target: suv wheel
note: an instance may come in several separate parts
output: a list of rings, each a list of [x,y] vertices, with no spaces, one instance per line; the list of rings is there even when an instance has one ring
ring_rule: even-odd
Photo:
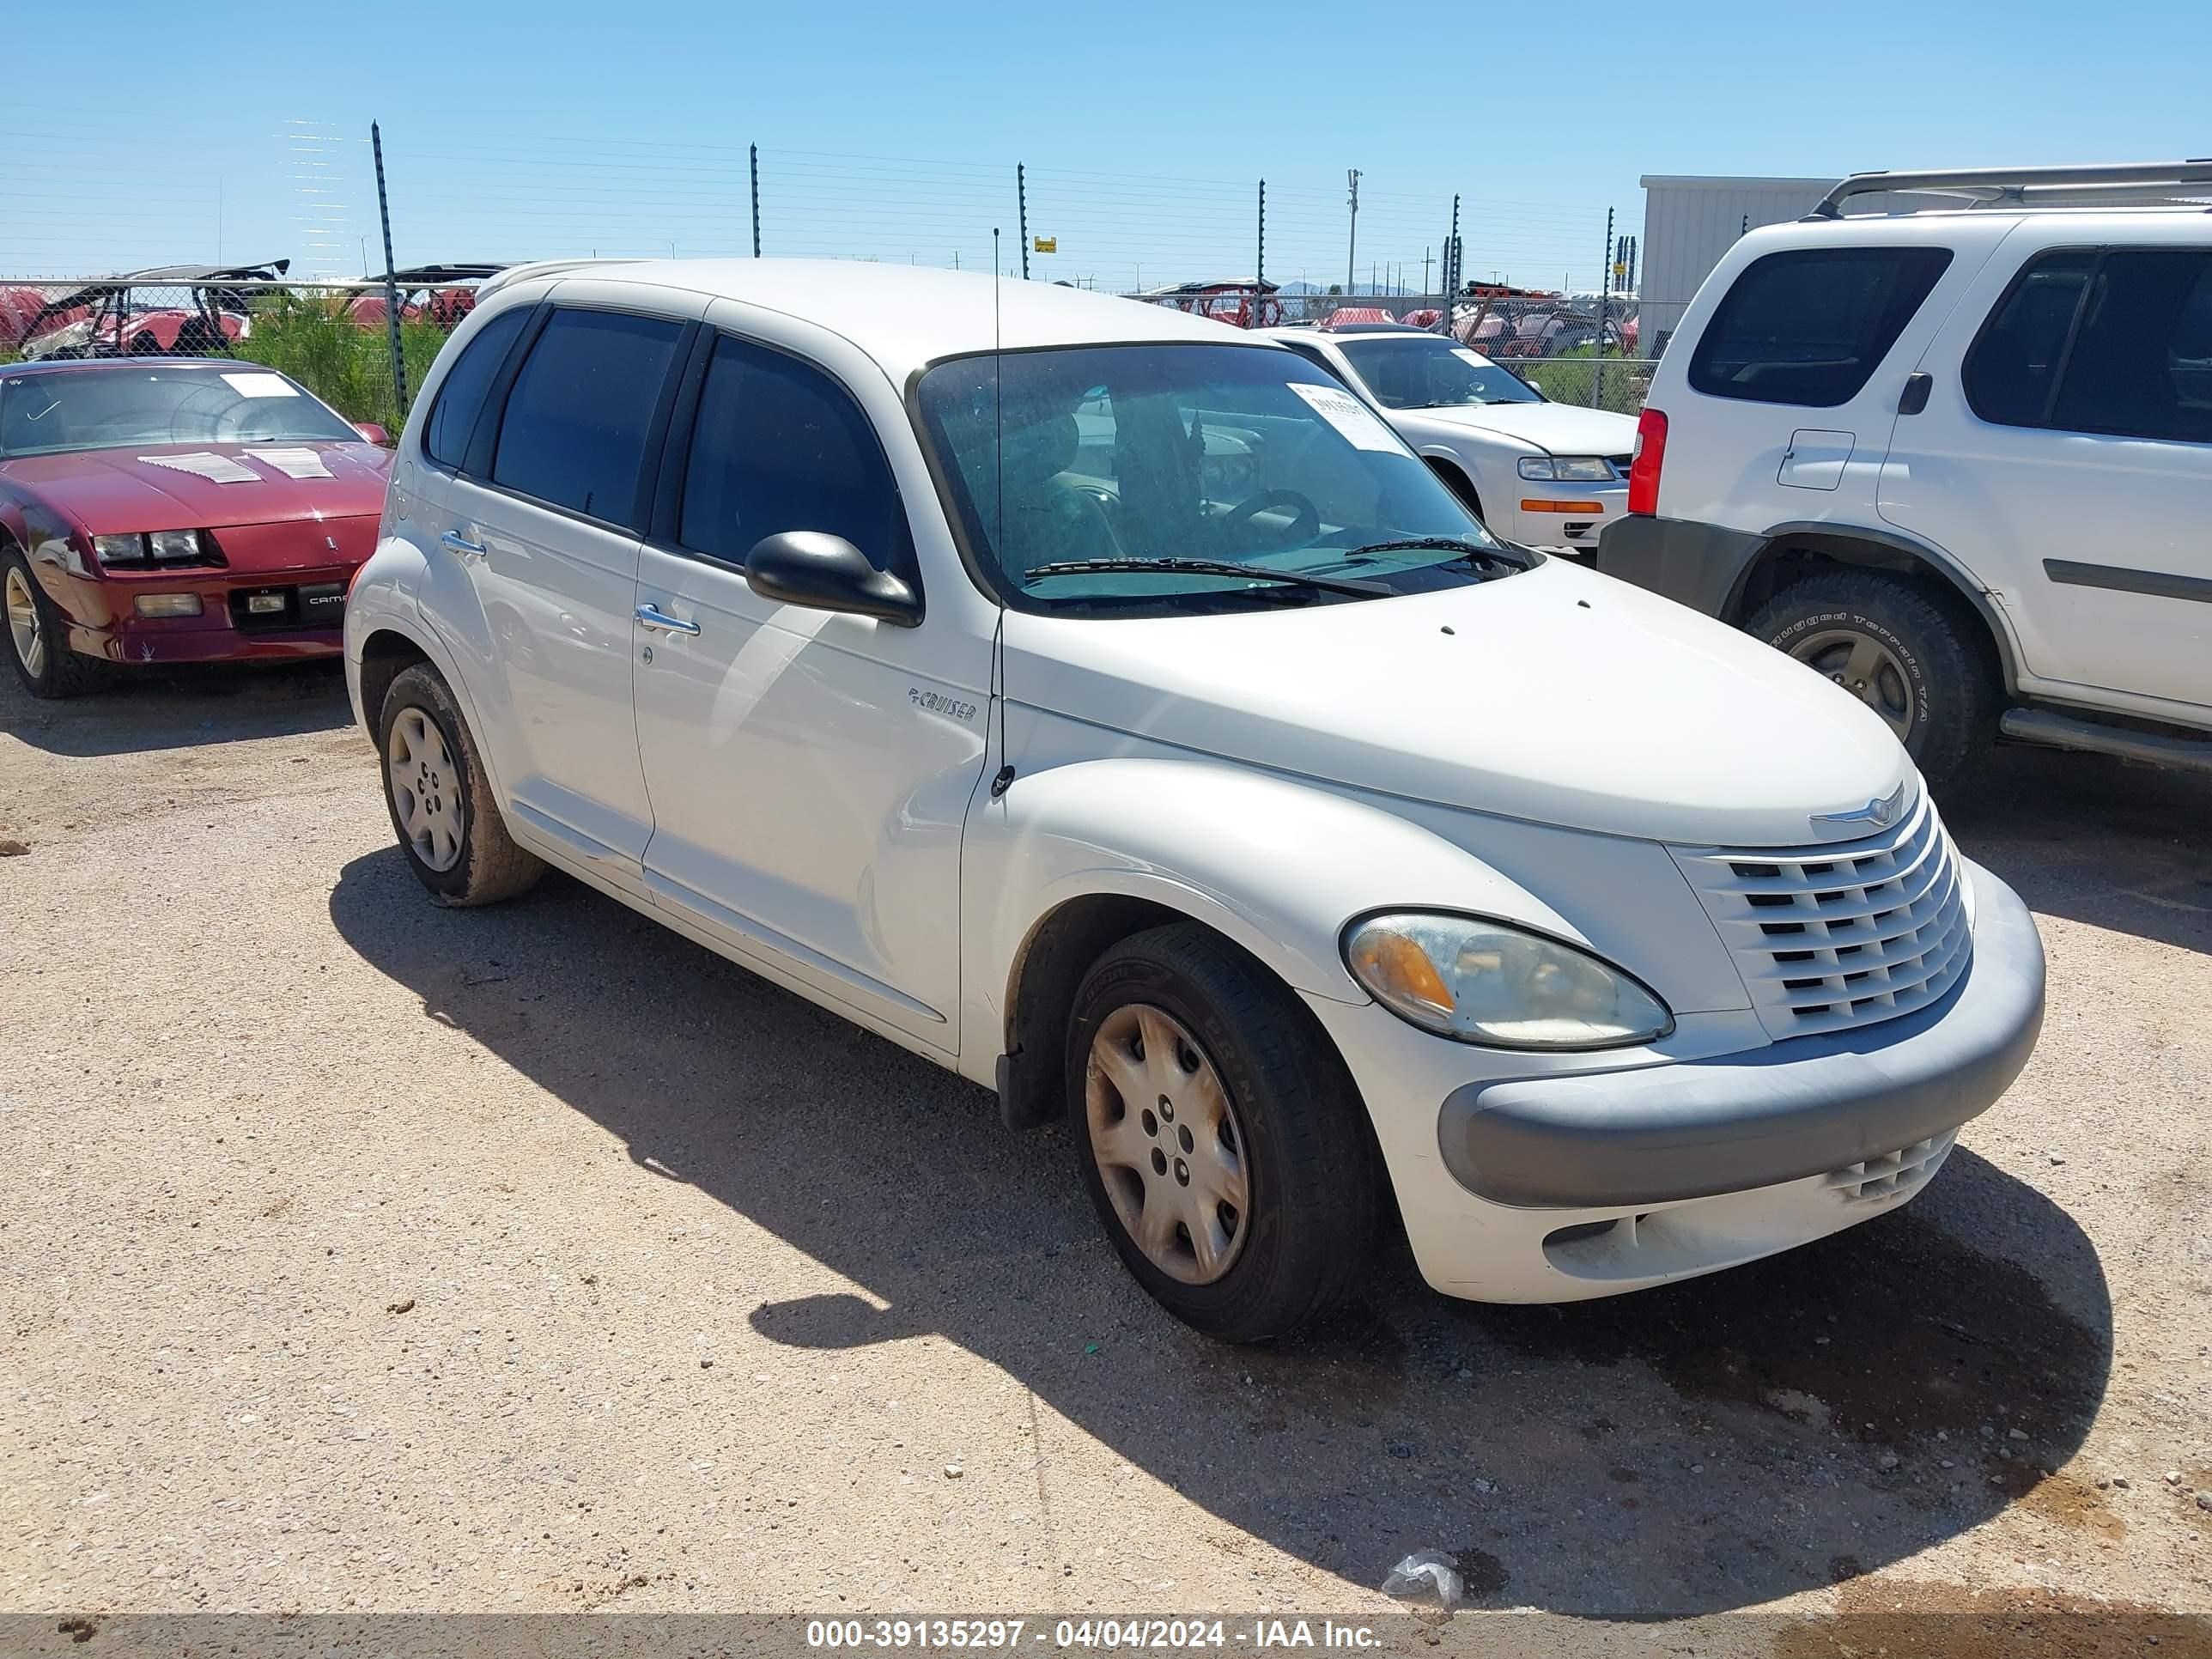
[[[1779,592],[1747,622],[1746,629],[1841,685],[1879,714],[1899,738],[1932,790],[1939,790],[1966,775],[1987,750],[1994,733],[1997,685],[1975,625],[1912,580],[1881,572],[1829,571],[1809,577]]]
[[[448,685],[434,667],[418,663],[393,678],[378,719],[387,805],[398,842],[416,875],[439,904],[458,907],[487,904],[517,895],[533,884],[544,869],[541,861],[512,841],[495,801],[479,752]]]
[[[73,651],[67,645],[67,619],[45,593],[21,550],[0,538],[0,609],[3,609],[11,660],[20,680],[34,698],[58,699],[85,694],[108,683],[106,664]]]
[[[1109,1234],[1132,1274],[1171,1313],[1206,1334],[1239,1343],[1277,1336],[1336,1309],[1362,1281],[1371,1261],[1381,1216],[1379,1161],[1362,1103],[1340,1060],[1292,995],[1243,954],[1194,923],[1151,929],[1114,945],[1088,972],[1074,999],[1066,1066],[1072,1131],[1083,1176]]]

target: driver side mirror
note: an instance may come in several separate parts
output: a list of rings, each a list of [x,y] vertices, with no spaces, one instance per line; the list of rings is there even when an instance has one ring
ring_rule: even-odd
[[[924,616],[921,599],[905,581],[889,573],[876,570],[857,547],[842,538],[823,532],[797,531],[774,534],[756,544],[745,558],[744,572],[753,591],[763,598],[810,608],[866,616],[902,628],[917,625]]]
[[[392,441],[386,429],[380,424],[373,422],[354,422],[354,428],[364,441],[380,447],[391,447]]]

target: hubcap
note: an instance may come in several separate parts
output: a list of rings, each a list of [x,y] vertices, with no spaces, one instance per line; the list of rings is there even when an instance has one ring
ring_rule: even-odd
[[[1237,1259],[1250,1224],[1245,1138],[1237,1113],[1211,1062],[1184,1025],[1156,1006],[1130,1003],[1109,1014],[1094,1037],[1086,1067],[1085,1099],[1091,1146],[1103,1182],[1125,1231],[1155,1266],[1179,1281],[1201,1285],[1220,1279]]]
[[[1878,713],[1901,740],[1910,736],[1917,711],[1913,690],[1902,665],[1895,655],[1877,639],[1852,630],[1832,630],[1814,635],[1793,647],[1790,654],[1847,690]]]
[[[46,662],[46,647],[35,601],[25,575],[19,568],[11,568],[7,571],[4,586],[4,602],[9,629],[15,651],[28,674],[35,678],[42,674]]]
[[[459,774],[439,728],[421,708],[410,707],[394,719],[387,745],[387,778],[401,830],[419,859],[434,872],[453,869],[460,858],[463,828]]]

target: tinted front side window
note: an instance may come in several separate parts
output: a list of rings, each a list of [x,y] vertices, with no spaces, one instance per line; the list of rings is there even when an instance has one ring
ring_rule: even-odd
[[[2016,425],[2041,425],[2050,406],[2074,318],[2097,258],[2093,251],[2071,249],[2044,255],[2024,270],[1998,305],[1964,364],[1962,384],[1971,408],[1984,421]]]
[[[2068,430],[2191,442],[2212,442],[2212,250],[2113,251],[2104,257],[2092,282],[2049,423]]]
[[[528,307],[516,307],[489,320],[465,347],[442,384],[425,430],[424,447],[432,459],[452,466],[463,465],[469,441],[487,392],[511,344],[531,313]]]
[[[879,570],[898,568],[905,561],[908,521],[873,427],[848,393],[822,374],[783,354],[724,337],[718,341],[704,380],[684,483],[678,534],[683,546],[738,562],[764,537],[795,530],[838,535],[860,550]]]
[[[1840,406],[1858,394],[1925,300],[1953,257],[1948,249],[1922,247],[1851,247],[1790,251],[1763,256],[1744,269],[1721,302],[1697,343],[1687,374],[1692,389],[1708,395],[1753,401],[1819,407]]]
[[[613,523],[634,523],[650,423],[684,326],[676,321],[587,310],[556,310],[534,344],[515,382],[504,412],[493,470],[494,482],[538,500]]]

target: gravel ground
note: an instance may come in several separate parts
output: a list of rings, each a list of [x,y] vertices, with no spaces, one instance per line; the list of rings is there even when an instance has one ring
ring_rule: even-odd
[[[36,705],[0,684],[0,1608],[56,1615],[137,1610],[1378,1611],[1391,1564],[1422,1547],[1455,1555],[1477,1608],[1534,1609],[1511,1626],[1522,1644],[1592,1651],[1589,1619],[1702,1618],[1700,1648],[1819,1653],[1737,1613],[1960,1609],[2023,1619],[2066,1608],[2212,1610],[2212,1234],[2205,1223],[2212,1080],[2212,786],[2089,759],[2016,752],[1948,817],[1965,847],[2018,885],[2039,915],[2051,960],[2051,1012],[2032,1067],[1911,1210],[1773,1261],[1661,1292],[1559,1310],[1488,1309],[1439,1299],[1396,1261],[1348,1314],[1309,1338],[1260,1352],[1216,1348],[1157,1314],[1101,1240],[1059,1132],[1008,1137],[985,1094],[788,996],[565,878],[494,911],[437,911],[403,866],[332,671],[139,684],[77,705]]]

